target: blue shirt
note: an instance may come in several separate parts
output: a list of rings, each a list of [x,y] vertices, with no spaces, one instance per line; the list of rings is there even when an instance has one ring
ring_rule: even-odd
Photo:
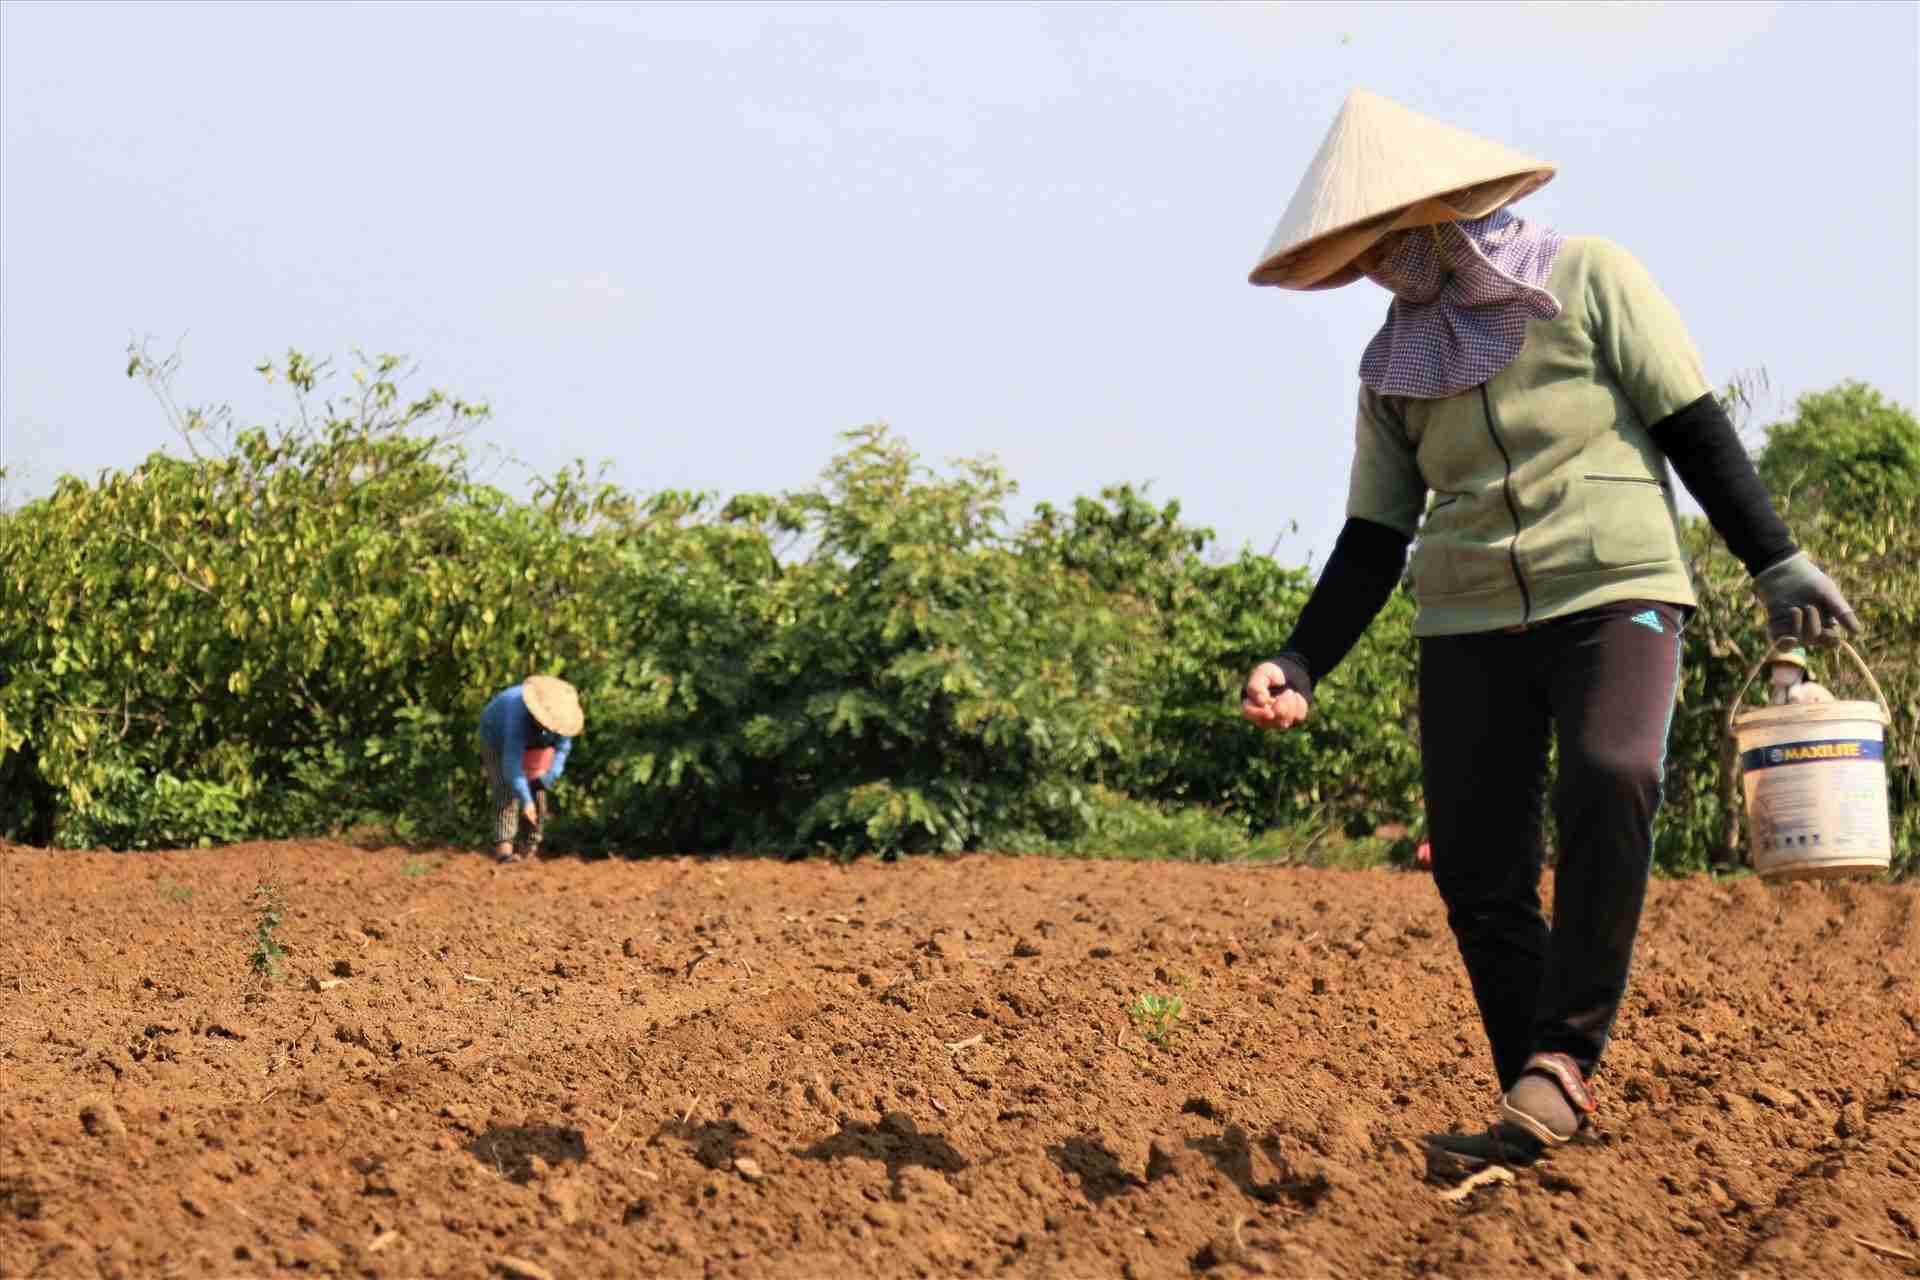
[[[480,737],[483,744],[498,756],[502,772],[510,781],[515,794],[524,806],[533,804],[532,794],[524,770],[524,754],[528,749],[550,747],[556,751],[549,769],[539,779],[544,786],[550,787],[561,778],[573,739],[553,733],[538,724],[525,704],[521,685],[516,685],[491,698],[480,718]]]

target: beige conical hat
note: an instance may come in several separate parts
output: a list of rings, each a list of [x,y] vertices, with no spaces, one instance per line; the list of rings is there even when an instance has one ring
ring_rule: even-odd
[[[576,689],[567,682],[551,676],[536,675],[525,678],[522,685],[522,695],[529,712],[542,727],[564,737],[578,736],[584,726],[584,714]]]
[[[1251,283],[1304,290],[1337,287],[1360,277],[1352,260],[1383,237],[1401,228],[1483,217],[1541,187],[1556,174],[1554,166],[1410,110],[1376,94],[1358,88],[1349,95],[1249,278]]]

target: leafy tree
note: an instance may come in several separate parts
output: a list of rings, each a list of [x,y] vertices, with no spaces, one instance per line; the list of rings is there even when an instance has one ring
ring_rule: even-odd
[[[1082,829],[1091,817],[1086,786],[1127,747],[1138,712],[1138,658],[1152,626],[1147,612],[1104,591],[1088,572],[1030,552],[1004,516],[1014,485],[995,464],[973,459],[943,478],[921,467],[905,444],[878,427],[851,433],[849,449],[831,463],[821,488],[792,498],[813,551],[784,577],[787,616],[755,669],[769,697],[741,729],[748,748],[777,769],[783,795],[768,810],[795,839],[840,847],[935,848],[1019,847]]]
[[[1848,381],[1828,390],[1808,393],[1797,399],[1794,418],[1769,426],[1759,460],[1760,471],[1772,492],[1798,508],[1829,505],[1861,508],[1884,502],[1903,502],[1920,492],[1920,423],[1908,409],[1886,400],[1877,390],[1860,381]]]

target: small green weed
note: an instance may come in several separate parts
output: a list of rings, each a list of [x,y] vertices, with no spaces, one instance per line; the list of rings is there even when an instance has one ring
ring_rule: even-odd
[[[254,946],[250,958],[252,971],[270,981],[279,981],[284,975],[282,961],[287,953],[275,933],[283,921],[285,907],[282,892],[277,884],[269,880],[256,885],[252,899],[259,912],[255,925]]]
[[[164,878],[157,884],[157,893],[165,901],[181,904],[191,901],[195,891],[190,887]]]
[[[411,854],[403,862],[400,868],[402,874],[411,878],[420,878],[438,871],[445,863],[445,857],[427,858]]]
[[[1178,995],[1141,994],[1126,1011],[1136,1027],[1148,1042],[1161,1048],[1171,1048],[1174,1037],[1181,1028],[1184,1000]]]

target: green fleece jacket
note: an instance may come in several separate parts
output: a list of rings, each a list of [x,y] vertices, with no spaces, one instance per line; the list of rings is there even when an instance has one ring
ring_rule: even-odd
[[[1416,538],[1411,570],[1419,610],[1413,633],[1432,637],[1495,630],[1548,619],[1624,599],[1643,598],[1690,606],[1696,602],[1680,548],[1672,480],[1646,428],[1710,392],[1698,352],[1675,308],[1631,253],[1603,238],[1568,237],[1545,285],[1563,307],[1556,320],[1529,322],[1525,345],[1517,359],[1483,385],[1442,400],[1384,396],[1362,387],[1347,513]]]

